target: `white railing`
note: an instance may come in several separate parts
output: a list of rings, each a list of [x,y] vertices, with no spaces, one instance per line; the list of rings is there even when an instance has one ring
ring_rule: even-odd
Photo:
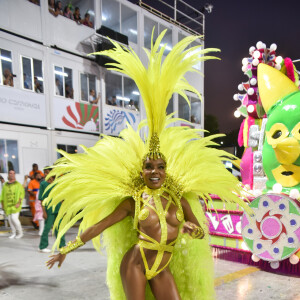
[[[151,1],[151,6],[143,1],[139,0],[139,6],[143,8],[165,20],[175,25],[180,27],[191,34],[198,35],[204,35],[204,31],[205,25],[204,27],[205,18],[204,13],[182,0],[172,0],[175,2],[171,5],[162,0]],[[188,13],[181,10],[180,6],[190,9]],[[173,14],[161,12],[167,9]]]

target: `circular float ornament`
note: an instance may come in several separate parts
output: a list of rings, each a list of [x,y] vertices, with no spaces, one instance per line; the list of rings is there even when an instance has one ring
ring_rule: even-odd
[[[249,206],[254,210],[254,216],[249,216],[248,214],[244,213],[242,217],[242,236],[249,249],[258,257],[263,260],[272,262],[284,260],[296,252],[300,247],[300,208],[296,201],[286,195],[272,193],[261,195],[253,200]]]

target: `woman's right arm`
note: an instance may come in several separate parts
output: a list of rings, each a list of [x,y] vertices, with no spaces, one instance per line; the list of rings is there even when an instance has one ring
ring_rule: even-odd
[[[134,216],[134,200],[131,198],[124,201],[116,208],[114,212],[102,220],[98,223],[92,226],[83,232],[80,236],[81,239],[83,243],[85,243],[94,238],[100,234],[106,229],[115,224],[119,222],[128,216]]]
[[[80,239],[84,244],[90,240],[96,237],[100,234],[106,229],[115,224],[121,221],[128,216],[134,216],[134,212],[135,204],[133,199],[130,198],[125,200],[108,216],[96,224],[92,226],[87,229],[80,235]],[[58,263],[58,267],[60,267],[64,260],[67,254],[60,254],[52,255],[50,260],[46,264],[50,270],[57,261]],[[72,242],[72,243],[76,243],[76,240]]]

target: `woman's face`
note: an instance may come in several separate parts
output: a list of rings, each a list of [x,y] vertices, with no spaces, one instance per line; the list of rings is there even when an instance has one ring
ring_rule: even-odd
[[[166,165],[164,161],[161,158],[156,160],[151,159],[147,159],[143,164],[143,171],[141,172],[141,176],[142,176],[146,185],[151,189],[159,189],[162,185],[164,182],[166,177],[166,173],[165,171]]]

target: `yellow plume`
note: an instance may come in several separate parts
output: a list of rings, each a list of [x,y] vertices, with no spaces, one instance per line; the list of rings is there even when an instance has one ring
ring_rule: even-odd
[[[168,103],[171,98],[173,93],[177,93],[184,97],[189,102],[185,92],[188,90],[194,92],[201,100],[201,95],[194,87],[190,85],[184,77],[186,72],[198,72],[193,67],[197,62],[215,58],[210,56],[202,56],[210,51],[219,51],[219,49],[201,49],[202,45],[186,49],[192,42],[199,38],[199,36],[191,36],[187,37],[174,46],[163,62],[162,62],[166,44],[160,48],[162,40],[167,30],[164,30],[159,36],[153,46],[153,32],[152,34],[151,51],[144,49],[148,57],[148,68],[146,68],[132,49],[128,49],[111,40],[115,48],[110,50],[94,53],[92,54],[107,56],[116,61],[116,63],[108,63],[109,69],[125,74],[132,78],[135,82],[140,92],[145,106],[149,130],[149,138],[156,132],[159,137],[165,125],[166,119],[166,110]]]

